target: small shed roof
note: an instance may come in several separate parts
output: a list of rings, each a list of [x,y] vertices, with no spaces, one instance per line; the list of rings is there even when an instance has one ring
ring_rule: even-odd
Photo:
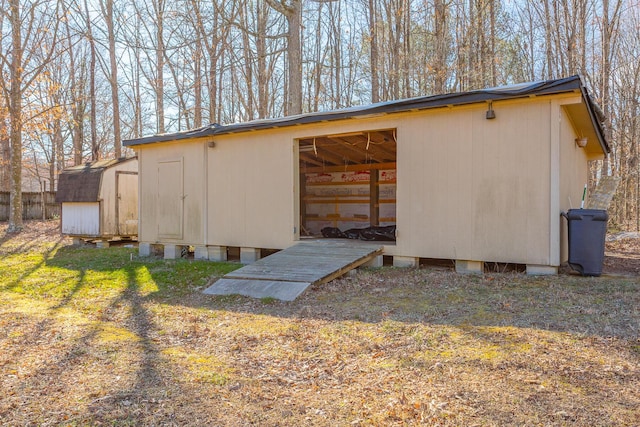
[[[58,180],[58,188],[56,194],[56,203],[69,202],[95,202],[99,201],[100,187],[103,172],[109,168],[130,160],[134,159],[135,157],[117,159],[101,160],[67,168],[61,171]]]
[[[601,111],[590,97],[581,77],[577,75],[566,78],[518,84],[478,90],[397,100],[324,112],[317,112],[272,119],[266,119],[223,125],[215,123],[196,129],[174,133],[162,134],[123,141],[123,145],[132,146],[227,134],[283,127],[353,118],[359,118],[411,111],[484,102],[572,92],[576,92],[582,95],[586,109],[586,118],[593,127],[593,132],[604,153],[608,153],[610,149],[603,132],[602,125],[604,118]]]

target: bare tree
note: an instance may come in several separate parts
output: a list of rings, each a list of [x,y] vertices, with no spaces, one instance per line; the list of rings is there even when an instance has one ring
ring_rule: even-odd
[[[371,100],[374,104],[380,101],[380,90],[378,56],[378,43],[377,20],[376,0],[368,0],[368,20],[370,44],[370,62],[371,84]]]
[[[91,157],[94,161],[99,159],[99,146],[97,138],[97,114],[96,91],[96,77],[97,55],[96,42],[94,37],[90,14],[87,2],[87,0],[83,0],[83,4],[84,8],[83,13],[86,25],[86,37],[89,41],[90,51],[89,80],[89,88],[90,132]]]
[[[5,98],[0,99],[0,191],[7,191],[10,187],[10,146],[8,119],[8,110],[5,105]]]
[[[121,134],[120,111],[118,76],[118,66],[116,46],[116,38],[114,4],[114,0],[100,0],[100,8],[106,24],[109,61],[109,65],[108,78],[111,90],[112,111],[113,123],[113,138],[114,154],[116,158],[121,157]]]
[[[434,0],[434,27],[435,51],[433,64],[434,82],[434,91],[437,93],[446,93],[445,85],[447,77],[448,35],[448,6],[445,0]]]
[[[286,93],[286,101],[285,115],[293,115],[302,113],[302,66],[301,43],[301,19],[302,7],[301,0],[266,0],[269,5],[285,16],[288,25],[287,40],[287,55],[288,75]]]
[[[1,18],[0,27],[3,31],[7,25],[11,36],[11,49],[0,51],[0,61],[3,72],[9,79],[0,79],[0,86],[4,95],[10,119],[10,207],[8,232],[19,232],[23,229],[22,210],[22,159],[23,141],[22,132],[24,123],[23,108],[23,98],[33,83],[44,70],[46,65],[54,54],[57,40],[58,22],[58,3],[37,0],[26,2],[22,0],[8,0],[0,9]],[[44,51],[40,63],[34,63],[34,53]],[[4,40],[0,39],[0,46],[4,46]]]

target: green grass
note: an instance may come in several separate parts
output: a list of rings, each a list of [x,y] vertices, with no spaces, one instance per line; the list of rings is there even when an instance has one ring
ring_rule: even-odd
[[[169,300],[182,297],[197,288],[205,286],[211,278],[223,275],[237,268],[238,264],[228,263],[218,263],[182,259],[169,261],[157,258],[139,258],[135,248],[111,248],[107,249],[81,248],[67,246],[44,252],[14,253],[0,257],[4,272],[0,277],[0,290],[9,291],[53,304],[77,304],[87,306],[97,306],[109,303],[124,292],[134,292],[143,297]]]

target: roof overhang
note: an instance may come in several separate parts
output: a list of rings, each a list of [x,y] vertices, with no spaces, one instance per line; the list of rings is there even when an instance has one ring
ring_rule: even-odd
[[[376,117],[389,114],[494,101],[573,92],[581,94],[594,136],[605,154],[611,151],[604,136],[598,110],[589,95],[579,75],[560,79],[518,84],[473,91],[421,97],[379,103],[325,112],[317,112],[272,119],[256,120],[226,125],[213,124],[189,131],[166,134],[162,134],[123,141],[124,146],[135,146],[229,134],[340,120]]]

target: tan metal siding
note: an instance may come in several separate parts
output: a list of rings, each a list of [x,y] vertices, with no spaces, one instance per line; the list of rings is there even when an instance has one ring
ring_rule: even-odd
[[[203,197],[205,183],[203,169],[203,141],[182,141],[178,144],[159,144],[139,150],[140,172],[140,193],[139,197],[140,209],[139,239],[141,242],[182,243],[193,245],[204,244],[203,212],[204,202]],[[183,162],[181,168],[172,167],[175,161]],[[163,232],[165,237],[160,236]]]
[[[548,230],[549,152],[549,101],[521,103],[495,104],[496,120],[485,120],[485,106],[453,109],[404,119],[398,127],[398,186],[397,209],[399,236],[395,251],[400,255],[425,257],[513,262],[545,263],[548,259],[548,235],[540,230]]]
[[[107,236],[115,236],[120,235],[118,227],[118,215],[116,211],[118,192],[116,188],[116,174],[119,172],[138,172],[138,159],[133,159],[105,169],[102,175],[99,196],[101,204],[102,226],[102,235]],[[137,174],[127,183],[122,184],[120,190],[121,197],[127,198],[132,197],[136,200],[136,204],[127,204],[131,210],[124,215],[132,219],[138,217],[137,206]],[[137,234],[133,231],[132,235]]]
[[[285,248],[293,242],[294,234],[294,176],[295,170],[293,150],[294,140],[290,132],[262,132],[258,134],[245,134],[216,138],[215,147],[208,150],[208,172],[209,176],[208,197],[208,244],[219,245],[273,248]]]

